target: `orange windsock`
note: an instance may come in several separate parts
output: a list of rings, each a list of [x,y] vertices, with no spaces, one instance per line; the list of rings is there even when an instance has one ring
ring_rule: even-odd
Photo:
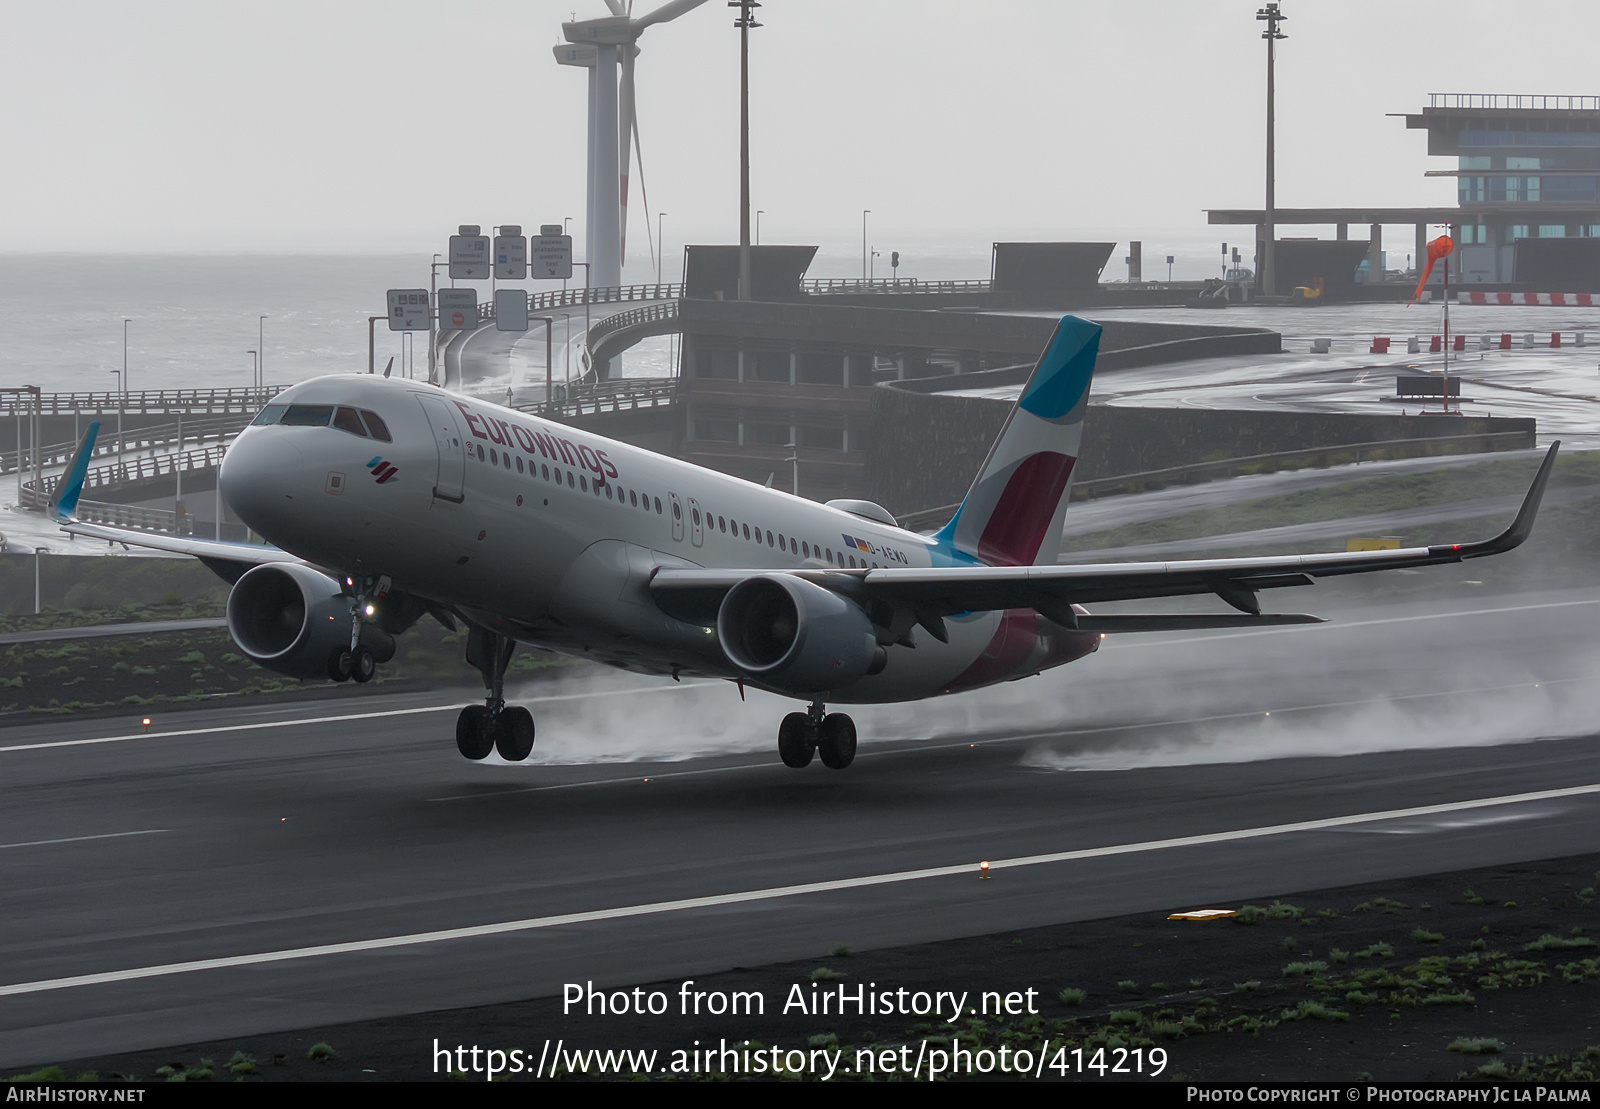
[[[1426,262],[1417,287],[1408,305],[1416,302],[1428,280],[1431,274],[1434,263],[1452,253],[1455,244],[1448,235],[1443,235],[1427,243],[1426,256]]]

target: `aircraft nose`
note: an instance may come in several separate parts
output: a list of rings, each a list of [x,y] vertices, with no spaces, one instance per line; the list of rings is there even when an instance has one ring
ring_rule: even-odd
[[[268,537],[278,530],[273,526],[276,519],[292,509],[294,492],[305,466],[303,455],[297,447],[272,434],[273,429],[246,430],[227,450],[219,472],[221,491],[230,510],[253,530]]]

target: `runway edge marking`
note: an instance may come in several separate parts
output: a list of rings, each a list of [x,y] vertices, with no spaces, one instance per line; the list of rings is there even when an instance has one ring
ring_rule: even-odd
[[[80,975],[0,986],[0,997],[12,996],[220,969],[374,951],[588,923],[764,901],[958,875],[974,875],[976,862],[952,865],[595,910],[409,934]],[[992,871],[1237,841],[1493,807],[1600,794],[1600,783],[1572,787],[1383,811],[1133,843],[1042,854],[990,861]]]

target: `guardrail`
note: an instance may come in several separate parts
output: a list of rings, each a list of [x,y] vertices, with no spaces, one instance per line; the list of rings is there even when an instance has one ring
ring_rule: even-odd
[[[800,281],[800,292],[813,296],[868,294],[970,294],[987,293],[992,289],[989,280],[943,280],[826,278]],[[559,308],[636,301],[675,301],[685,296],[682,283],[656,283],[584,289],[580,287],[529,293],[527,298],[529,313],[544,312]],[[479,324],[486,323],[496,318],[493,300],[479,302],[477,309]]]
[[[1600,110],[1600,96],[1585,95],[1507,94],[1432,93],[1429,98],[1429,108],[1456,108],[1498,110],[1528,109],[1533,110]]]
[[[808,279],[801,282],[801,291],[809,295],[850,294],[913,294],[986,293],[991,292],[991,282],[987,280],[954,280],[926,281],[913,278],[901,279]]]
[[[673,300],[610,315],[592,324],[589,331],[586,345],[592,351],[604,337],[628,327],[643,323],[675,318],[678,314],[678,302]]]
[[[515,405],[518,410],[548,418],[565,419],[580,416],[648,409],[673,403],[678,387],[677,378],[634,378],[612,380],[584,386],[581,391],[552,401]]]
[[[1528,433],[1515,431],[1374,441],[1306,448],[1197,463],[1151,471],[1103,477],[1073,484],[1071,500],[1084,500],[1117,493],[1132,493],[1244,474],[1272,473],[1301,461],[1307,466],[1321,468],[1371,461],[1432,455],[1516,450],[1528,446]],[[944,524],[953,516],[959,505],[953,504],[908,513],[898,518],[900,526],[911,530]]]
[[[75,513],[81,522],[168,534],[195,535],[198,524],[202,526],[201,536],[211,538],[248,540],[251,534],[246,526],[232,522],[224,523],[219,529],[214,520],[201,521],[190,515],[179,516],[174,509],[149,508],[80,499]]]
[[[210,469],[219,465],[227,448],[224,443],[173,454],[147,456],[89,468],[84,481],[84,490],[111,489],[129,483],[172,476],[178,473]],[[64,475],[46,475],[38,485],[32,481],[22,482],[21,504],[42,507],[62,482]]]
[[[114,391],[49,393],[41,393],[38,410],[42,415],[105,414],[137,414],[203,410],[209,413],[255,413],[288,385],[271,385],[260,388],[242,388],[132,391],[124,395]],[[0,394],[0,415],[26,415],[34,411],[32,400],[13,394]]]
[[[185,443],[193,441],[197,444],[206,439],[230,439],[249,424],[249,415],[243,413],[199,418],[182,425],[182,438]],[[179,424],[175,422],[124,431],[122,452],[165,448],[178,438]],[[41,467],[66,465],[79,443],[75,440],[46,445],[39,448]],[[114,427],[109,433],[103,425],[102,434],[97,438],[92,457],[99,458],[119,453],[119,447]],[[18,468],[16,452],[0,453],[0,474],[14,474]],[[22,453],[22,469],[27,472],[35,467],[31,452],[25,449]]]

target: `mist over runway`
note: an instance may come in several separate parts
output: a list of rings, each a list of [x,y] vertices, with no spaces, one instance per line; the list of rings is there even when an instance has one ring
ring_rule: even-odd
[[[1326,585],[1300,593],[1333,624],[1222,635],[1109,638],[1099,655],[1027,682],[933,702],[860,711],[861,755],[847,772],[785,769],[769,749],[782,701],[720,683],[651,684],[596,671],[518,692],[539,718],[540,742],[527,764],[465,763],[449,741],[454,704],[446,694],[400,696],[359,705],[243,706],[159,716],[148,735],[126,720],[52,722],[8,730],[0,747],[0,853],[6,933],[0,940],[0,1064],[22,1066],[76,1055],[555,994],[567,980],[633,985],[825,953],[835,941],[865,949],[1124,913],[1228,903],[1344,883],[1600,849],[1600,753],[1594,745],[1597,589],[1488,597],[1466,588],[1441,600],[1380,607]],[[996,861],[996,879],[978,882],[977,861]]]

